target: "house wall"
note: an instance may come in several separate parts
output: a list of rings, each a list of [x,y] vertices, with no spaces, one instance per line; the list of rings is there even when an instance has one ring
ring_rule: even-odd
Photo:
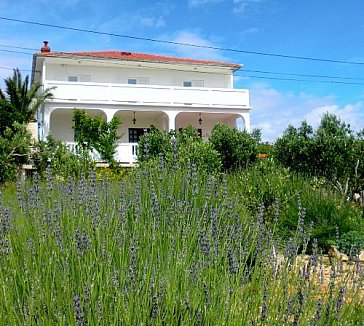
[[[74,141],[74,131],[72,128],[73,123],[72,120],[72,114],[73,114],[72,110],[64,111],[66,110],[57,110],[53,112],[52,111],[50,122],[50,133],[55,139],[70,142]]]
[[[74,142],[74,134],[72,116],[73,118],[73,110],[57,109],[51,113],[50,120],[50,134],[56,139],[65,141],[70,142]],[[106,121],[106,116],[103,111],[97,110],[86,110],[87,114],[93,117],[98,116],[102,118]]]
[[[200,117],[199,113],[179,113],[176,118],[176,130],[188,126],[186,125],[191,125],[197,129],[202,129],[202,138],[207,139],[210,137],[212,128],[217,124],[224,124],[235,129],[236,125],[236,119],[239,117],[236,115],[227,115],[207,113],[202,113],[201,116],[202,121],[201,126],[198,121]]]
[[[107,83],[118,83],[125,84],[128,82],[128,78],[147,78],[149,84],[152,85],[175,86],[183,86],[183,81],[197,81],[199,85],[201,80],[203,83],[203,87],[216,88],[233,88],[231,74],[223,73],[204,73],[184,71],[175,71],[172,69],[182,69],[171,65],[171,69],[167,71],[167,68],[160,70],[148,68],[124,67],[102,67],[82,65],[60,64],[53,64],[47,63],[46,80],[64,81],[68,81],[68,76],[83,76],[80,78],[85,78],[85,76],[90,76],[92,82]]]
[[[31,134],[32,138],[36,140],[38,139],[38,127],[37,122],[31,122],[27,125],[27,129]]]

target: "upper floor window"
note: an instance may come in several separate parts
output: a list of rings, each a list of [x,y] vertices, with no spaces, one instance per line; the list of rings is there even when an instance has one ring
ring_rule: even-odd
[[[147,77],[135,77],[131,78],[128,78],[128,84],[134,85],[137,84],[149,84],[149,78]]]
[[[90,82],[91,80],[91,75],[69,75],[68,77],[68,81],[71,82]]]
[[[187,81],[183,81],[183,87],[204,87],[204,81],[202,80],[191,80]]]
[[[71,82],[78,82],[78,76],[68,76],[68,81]]]

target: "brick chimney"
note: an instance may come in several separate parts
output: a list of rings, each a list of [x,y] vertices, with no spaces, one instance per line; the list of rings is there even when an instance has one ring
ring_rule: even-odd
[[[44,41],[43,43],[43,47],[41,49],[41,53],[47,53],[51,52],[51,50],[49,46],[48,45],[49,42],[48,41]]]

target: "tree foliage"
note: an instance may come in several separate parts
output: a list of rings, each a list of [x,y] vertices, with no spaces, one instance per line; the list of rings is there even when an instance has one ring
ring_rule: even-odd
[[[46,99],[52,98],[52,89],[47,89],[41,92],[41,84],[35,83],[29,88],[29,77],[27,76],[23,79],[19,70],[14,68],[13,76],[5,79],[5,89],[0,91],[0,183],[15,180],[17,170],[21,164],[27,162],[32,142],[30,133],[27,130],[26,125],[33,119],[36,112]]]
[[[222,161],[222,166],[225,171],[241,167],[245,168],[251,163],[255,161],[256,159],[260,134],[257,130],[251,135],[245,131],[240,131],[222,124],[218,124],[213,127],[209,140],[211,143],[213,148],[220,154]]]
[[[0,183],[3,183],[7,181],[13,181],[16,177],[17,169],[19,165],[24,164],[27,160],[29,152],[29,149],[32,143],[31,136],[25,125],[14,122],[12,128],[6,127],[2,135],[0,133]]]
[[[327,113],[323,117],[319,126],[315,133],[311,126],[304,121],[298,129],[292,126],[288,127],[281,138],[277,139],[275,146],[275,157],[279,162],[297,172],[300,172],[310,176],[324,177],[342,188],[348,188],[344,184],[350,184],[352,191],[359,191],[364,186],[363,182],[364,176],[364,167],[363,163],[364,151],[363,141],[359,134],[355,136],[349,125],[343,122],[337,116]]]
[[[291,125],[285,130],[283,136],[276,141],[275,146],[275,152],[277,160],[285,166],[292,167],[295,171],[300,172],[305,174],[310,173],[313,163],[311,157],[313,153],[314,148],[313,131],[312,127],[308,125],[306,121],[303,121],[300,127],[296,128]]]
[[[74,109],[73,115],[73,119],[75,134],[75,139],[82,149],[95,149],[100,155],[102,160],[112,163],[114,162],[114,156],[116,152],[116,141],[122,137],[116,133],[120,123],[119,117],[114,116],[110,122],[106,122],[100,117],[95,117],[93,118],[86,114],[85,110]]]
[[[87,174],[93,166],[89,155],[85,152],[81,155],[77,155],[70,151],[66,145],[60,141],[56,140],[51,136],[49,135],[45,141],[40,141],[35,144],[33,152],[31,156],[34,166],[39,175],[44,176],[47,168],[51,170],[52,173],[58,177],[66,178],[70,176],[78,178],[83,174],[81,173]]]
[[[174,132],[170,132],[150,126],[149,130],[145,130],[144,134],[139,138],[139,144],[138,161],[142,162],[151,159],[159,157],[161,154],[165,160],[169,160],[171,156],[172,150],[172,139],[174,136]]]
[[[157,161],[162,157],[164,161],[168,164],[181,167],[187,164],[194,164],[200,168],[212,173],[220,171],[221,165],[221,161],[219,153],[212,147],[211,143],[202,141],[196,128],[189,126],[177,132],[173,131],[168,132],[164,130],[160,130],[152,126],[141,138],[139,142],[139,161],[141,162],[153,160]]]
[[[19,70],[20,69],[14,69],[13,76],[5,79],[5,90],[0,90],[0,130],[3,135],[7,127],[15,131],[14,122],[22,124],[28,124],[34,117],[36,112],[41,106],[45,100],[53,97],[52,90],[51,88],[41,91],[42,86],[38,83],[35,83],[29,88],[29,76],[27,76],[23,79]]]
[[[199,134],[197,129],[192,126],[187,126],[177,133],[176,137],[177,141],[177,145],[179,160],[179,165],[183,166],[189,162],[208,172],[220,172],[222,164],[221,161],[221,157],[218,151],[213,147],[211,142],[207,141],[203,141]]]

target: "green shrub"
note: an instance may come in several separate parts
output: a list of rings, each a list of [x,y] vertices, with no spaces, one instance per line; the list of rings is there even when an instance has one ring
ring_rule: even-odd
[[[31,136],[25,125],[20,124],[15,122],[12,128],[7,127],[4,131],[3,135],[0,135],[0,183],[2,183],[15,180],[18,168],[23,164],[27,162],[28,156],[28,152],[31,145]]]
[[[276,160],[285,166],[290,168],[295,171],[307,174],[311,173],[313,169],[312,165],[314,160],[312,159],[314,152],[314,148],[313,129],[304,121],[299,128],[296,128],[291,125],[285,130],[283,136],[275,141],[274,155]]]
[[[141,138],[139,142],[139,161],[143,162],[153,160],[157,165],[161,158],[169,165],[184,167],[188,164],[195,164],[200,168],[210,173],[219,172],[221,167],[221,161],[219,153],[212,147],[211,143],[203,141],[199,135],[197,129],[191,126],[187,126],[187,127],[178,132],[169,132],[151,127],[149,132],[145,133]]]
[[[225,171],[240,167],[246,167],[256,160],[257,153],[257,147],[259,140],[245,131],[240,131],[221,124],[213,126],[209,140],[216,151],[220,154],[222,161],[222,166]]]
[[[304,186],[299,194],[301,204],[304,209],[304,224],[313,226],[311,236],[317,239],[320,247],[326,252],[329,246],[333,244],[337,244],[337,233],[340,235],[359,230],[362,241],[364,241],[364,222],[361,216],[360,210],[352,207],[349,203],[342,202],[341,197],[333,189],[327,188],[312,190],[308,181],[303,184]],[[292,216],[297,215],[299,209],[297,201],[291,201],[283,215],[281,227],[283,232],[288,225],[292,225],[295,221],[292,221]]]
[[[364,157],[356,155],[360,153],[355,153],[355,144],[356,140],[350,127],[334,115],[327,114],[322,117],[320,125],[316,131],[315,144],[314,148],[316,156],[310,158],[316,157],[315,161],[316,163],[316,171],[330,180],[344,180],[352,177],[357,158]]]
[[[364,221],[361,216],[360,209],[343,200],[340,194],[328,183],[320,179],[307,178],[293,172],[275,163],[273,159],[268,158],[257,163],[248,169],[244,170],[239,170],[229,176],[229,181],[235,183],[233,188],[240,201],[244,202],[252,214],[258,214],[260,207],[264,207],[264,219],[270,223],[274,223],[282,239],[288,239],[296,235],[299,216],[306,229],[312,228],[310,236],[316,238],[321,249],[326,251],[330,245],[337,244],[337,234],[342,235],[352,232],[356,232],[357,238],[356,243],[360,240],[364,243]]]
[[[201,169],[209,173],[216,173],[220,172],[221,168],[221,159],[219,153],[212,147],[211,143],[207,142],[195,142],[186,147],[181,146],[179,152],[179,157],[178,162],[179,166],[184,166],[189,162],[197,165]]]
[[[364,148],[363,141],[358,134],[356,138],[350,127],[334,115],[327,114],[324,115],[316,132],[306,122],[302,122],[301,127],[297,128],[290,126],[285,131],[283,136],[276,141],[275,146],[275,156],[276,160],[294,171],[302,173],[311,176],[325,177],[335,185],[342,192],[344,196],[351,196],[353,192],[359,192],[364,185],[364,166],[363,162],[364,152]]]
[[[95,149],[100,155],[102,160],[115,165],[114,157],[117,145],[115,142],[123,136],[117,134],[117,130],[120,124],[119,117],[114,116],[110,122],[106,122],[100,117],[91,118],[84,110],[74,109],[73,114],[73,118],[75,134],[75,139],[79,146],[85,150]]]
[[[338,241],[337,245],[340,251],[350,255],[358,255],[359,251],[364,248],[364,237],[363,233],[364,233],[363,229],[364,225],[360,230],[354,230],[347,232],[343,234],[339,234]]]
[[[155,128],[154,126],[151,126],[148,132],[145,132],[140,138],[139,143],[138,161],[142,162],[147,161],[154,158],[158,158],[160,154],[162,155],[165,160],[169,160],[172,152],[172,145],[171,140],[174,136],[174,132],[169,132],[165,130]]]
[[[67,178],[69,176],[77,177],[78,178],[83,174],[87,174],[93,165],[93,163],[88,154],[88,151],[86,150],[78,154],[77,155],[70,151],[66,145],[60,141],[55,140],[52,136],[48,136],[46,141],[40,141],[35,143],[33,152],[31,156],[36,171],[43,177],[47,168],[50,168],[53,174],[59,177]]]

